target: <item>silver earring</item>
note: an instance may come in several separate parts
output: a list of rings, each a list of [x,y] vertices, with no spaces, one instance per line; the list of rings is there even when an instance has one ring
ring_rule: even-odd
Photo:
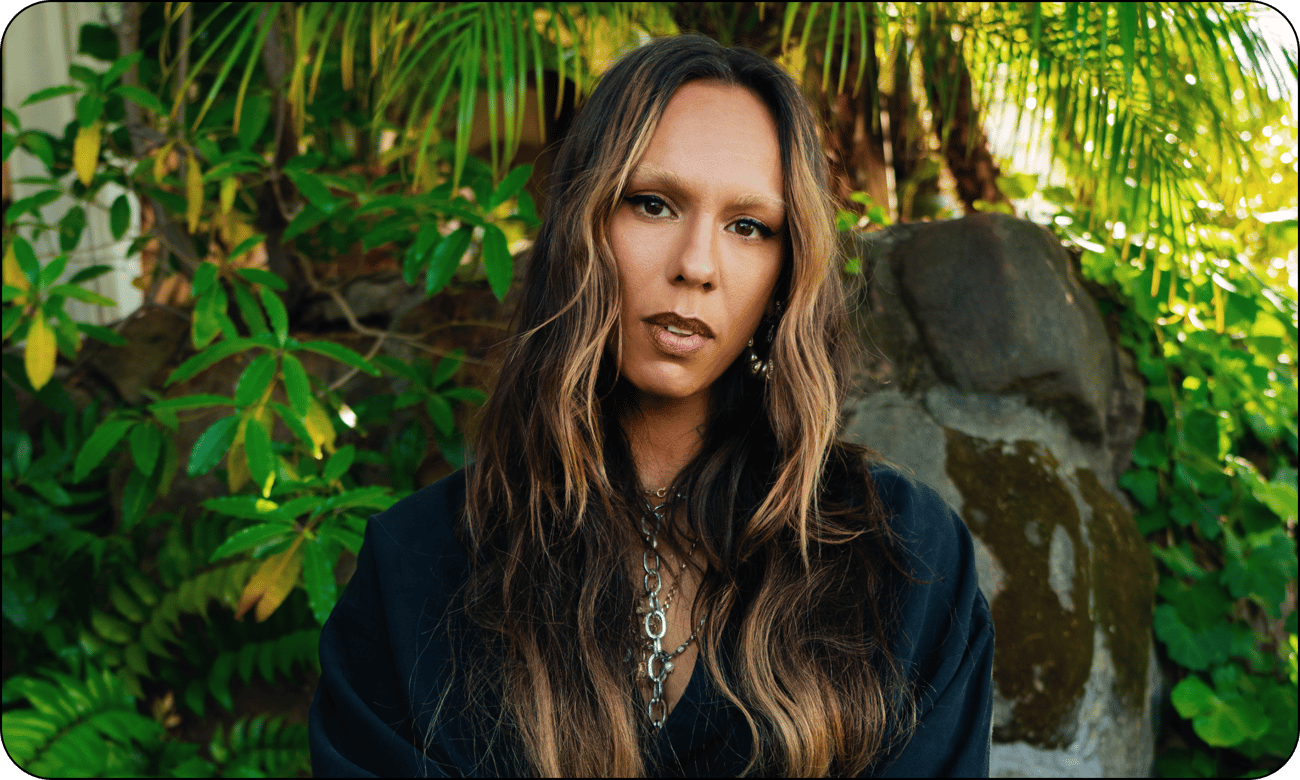
[[[754,343],[752,336],[748,343],[749,350],[748,363],[749,372],[751,376],[765,380],[770,376],[771,370],[771,360],[765,361],[760,360],[753,347]]]

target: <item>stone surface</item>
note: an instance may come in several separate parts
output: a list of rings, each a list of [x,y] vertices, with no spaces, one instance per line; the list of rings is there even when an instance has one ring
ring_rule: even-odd
[[[1061,420],[1072,437],[1099,448],[1110,457],[1097,465],[1103,483],[1110,487],[1126,467],[1141,424],[1143,390],[1131,357],[1113,345],[1097,307],[1078,275],[1077,261],[1040,225],[991,212],[954,220],[898,225],[870,235],[842,235],[842,249],[862,259],[863,275],[852,302],[854,322],[868,354],[856,379],[869,392],[890,389],[915,395],[944,385],[963,393],[1013,395]]]
[[[1094,303],[1077,281],[1065,251],[1040,227],[999,215],[979,215],[945,223],[906,224],[868,237],[844,237],[847,247],[864,259],[864,282],[855,292],[853,315],[867,353],[856,379],[863,391],[847,403],[843,436],[872,448],[909,476],[933,487],[971,529],[980,584],[992,610],[996,633],[992,776],[1141,776],[1150,773],[1154,751],[1153,707],[1161,685],[1151,632],[1155,571],[1126,495],[1115,486],[1140,431],[1143,389],[1130,356],[1112,345]]]

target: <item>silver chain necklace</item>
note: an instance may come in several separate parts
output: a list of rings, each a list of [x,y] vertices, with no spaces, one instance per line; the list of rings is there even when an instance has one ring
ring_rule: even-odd
[[[645,662],[645,672],[652,688],[651,696],[646,712],[655,729],[662,729],[667,715],[667,705],[663,698],[664,684],[674,667],[672,659],[679,655],[696,639],[699,629],[703,627],[704,616],[691,636],[673,652],[663,650],[662,641],[667,629],[666,604],[660,604],[659,596],[662,586],[660,571],[661,561],[657,551],[657,536],[664,519],[663,513],[670,501],[665,498],[667,488],[644,492],[662,500],[659,504],[651,508],[649,514],[654,517],[654,530],[647,527],[648,516],[641,517],[641,533],[648,546],[642,553],[643,583],[647,596],[647,608],[641,620],[649,652]],[[627,657],[630,662],[632,654],[630,649]]]

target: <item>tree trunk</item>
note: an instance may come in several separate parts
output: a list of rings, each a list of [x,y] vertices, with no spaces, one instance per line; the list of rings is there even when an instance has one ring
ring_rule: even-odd
[[[849,201],[849,195],[854,191],[865,192],[877,203],[888,207],[890,196],[886,172],[883,129],[879,124],[879,93],[877,88],[879,65],[875,53],[875,13],[867,13],[867,56],[862,83],[856,93],[848,92],[839,93],[830,102],[818,101],[823,110],[823,120],[828,130],[826,142],[833,195],[856,212],[863,210]],[[857,48],[853,47],[850,52],[847,66],[849,74],[856,74],[860,65]],[[839,56],[833,49],[829,56],[838,61]],[[846,80],[846,89],[851,89],[851,75]]]
[[[192,238],[181,225],[172,219],[157,200],[148,197],[141,205],[149,204],[154,222],[153,229],[165,251],[169,251],[179,259],[179,267],[186,276],[191,276],[201,261]],[[125,121],[131,140],[133,155],[140,160],[154,147],[165,141],[165,136],[145,124],[141,107],[132,101],[123,100]],[[124,2],[122,9],[122,21],[113,29],[119,45],[119,56],[125,56],[138,50],[142,4],[138,2]],[[121,84],[139,87],[138,66],[133,65],[121,76]],[[158,259],[165,268],[166,256]]]
[[[266,236],[265,244],[269,270],[287,281],[288,288],[284,295],[285,303],[291,314],[310,292],[305,281],[281,240],[289,218],[282,210],[301,198],[288,177],[278,176],[266,181],[258,195],[259,228]],[[290,72],[291,61],[285,47],[283,31],[277,15],[263,7],[258,20],[258,28],[270,23],[271,27],[262,50],[262,61],[268,82],[274,92],[272,104],[275,120],[276,142],[273,169],[278,171],[297,154],[298,142],[290,106],[284,93],[284,83]]]
[[[921,120],[919,108],[914,96],[911,74],[911,47],[916,45],[901,33],[895,49],[896,55],[892,64],[893,70],[894,93],[888,96],[887,107],[889,116],[890,140],[895,181],[896,208],[899,221],[905,222],[936,214],[939,191],[937,172],[934,165],[929,163],[931,155],[927,140],[927,132]]]
[[[973,101],[970,74],[961,51],[961,41],[953,41],[949,24],[942,18],[940,9],[922,40],[926,91],[935,119],[933,126],[942,146],[944,158],[956,182],[957,192],[967,214],[976,212],[974,201],[981,200],[992,203],[1009,202],[997,187],[996,180],[1002,173],[993,158]],[[952,118],[946,128],[946,139],[943,117],[950,114]]]

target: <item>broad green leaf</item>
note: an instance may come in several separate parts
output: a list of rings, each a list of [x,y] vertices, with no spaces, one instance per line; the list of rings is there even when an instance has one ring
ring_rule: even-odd
[[[303,574],[305,587],[313,613],[318,623],[323,625],[337,602],[337,591],[333,572],[334,564],[327,555],[320,537],[306,544]]]
[[[116,94],[127,100],[131,101],[157,115],[162,116],[168,113],[166,109],[155,96],[145,90],[135,86],[125,85],[120,85],[111,89],[111,94]]]
[[[510,254],[506,237],[499,227],[490,223],[485,229],[483,244],[483,256],[489,284],[498,301],[503,300],[512,280],[513,270],[513,259]]]
[[[203,350],[196,355],[188,359],[173,371],[166,380],[165,385],[191,378],[199,372],[232,355],[259,345],[254,339],[227,339]]]
[[[264,94],[259,94],[248,97],[243,103],[241,115],[238,122],[238,139],[240,147],[244,149],[251,149],[261,135],[267,124],[271,108],[271,101],[269,96]]]
[[[124,530],[129,530],[133,527],[143,518],[156,495],[161,473],[157,471],[149,474],[142,473],[138,470],[133,469],[130,473],[123,489],[123,505],[122,526]]]
[[[445,398],[467,402],[477,405],[481,405],[486,399],[486,394],[477,388],[469,387],[454,387],[441,392]]]
[[[282,292],[288,289],[287,284],[281,277],[273,273],[259,269],[245,268],[239,268],[236,272],[250,282],[256,284],[260,284]],[[231,258],[233,258],[264,240],[265,236],[258,234],[243,242],[232,253]]]
[[[314,207],[327,215],[333,213],[337,205],[337,201],[320,178],[312,174],[290,168],[285,168],[284,173],[294,184],[306,200]]]
[[[6,209],[4,219],[6,224],[13,222],[24,213],[31,212],[39,218],[40,214],[39,209],[58,199],[62,194],[60,190],[52,189],[43,191],[16,201]]]
[[[429,384],[431,388],[439,387],[454,375],[463,362],[464,350],[458,348],[448,355],[442,357],[434,371]]]
[[[1156,607],[1154,624],[1157,637],[1165,644],[1171,658],[1180,665],[1192,670],[1203,670],[1226,659],[1230,642],[1226,624],[1204,632],[1193,631],[1180,618],[1176,608],[1167,603]]]
[[[219,497],[205,500],[203,506],[215,512],[239,518],[259,520],[264,522],[275,521],[286,523],[290,520],[278,505],[273,501],[261,497],[245,495]]]
[[[358,554],[363,542],[363,537],[359,534],[353,532],[339,526],[331,524],[322,526],[320,530],[320,536],[333,539],[354,554]]]
[[[126,339],[110,329],[104,327],[82,323],[76,323],[77,329],[84,333],[89,337],[110,344],[117,346],[124,346],[128,343]]]
[[[410,247],[404,257],[402,273],[405,281],[411,285],[415,284],[419,272],[427,263],[429,250],[435,246],[442,238],[438,231],[437,223],[431,222],[424,225],[419,231],[415,240]]]
[[[356,368],[372,376],[379,376],[380,372],[363,357],[354,351],[344,346],[328,341],[318,341],[303,342],[299,345],[300,349],[314,352],[327,356]]]
[[[299,416],[305,416],[309,408],[312,395],[308,376],[300,361],[293,354],[285,353],[282,358],[282,369],[284,382],[288,398],[293,409]]]
[[[355,457],[355,448],[350,444],[337,450],[327,462],[322,472],[322,479],[328,482],[332,482],[342,476],[351,466]]]
[[[69,257],[66,253],[62,253],[57,256],[41,270],[39,278],[41,288],[46,289],[54,285],[63,272],[67,265]]]
[[[80,482],[93,470],[136,423],[130,420],[116,420],[110,419],[100,424],[81,448],[74,465],[72,482]]]
[[[283,346],[287,337],[289,322],[288,315],[283,303],[273,290],[265,287],[259,290],[259,295],[267,314],[278,344]]]
[[[99,294],[73,284],[61,284],[50,288],[46,294],[51,297],[58,296],[72,298],[87,303],[109,307],[117,305],[114,301]]]
[[[450,405],[441,395],[433,394],[427,398],[426,408],[430,417],[440,431],[445,435],[449,435],[455,429],[455,420]]]
[[[130,449],[136,470],[144,474],[151,474],[157,464],[157,459],[162,446],[162,435],[160,430],[153,425],[146,423],[139,423],[132,428],[129,440]]]
[[[225,296],[224,291],[220,285],[216,285],[198,297],[192,315],[192,344],[197,349],[203,349],[212,341],[221,330],[221,317],[224,313]]]
[[[234,284],[233,289],[236,304],[245,323],[251,334],[269,334],[270,332],[260,306],[246,287],[241,284]]]
[[[256,525],[239,531],[231,536],[216,549],[210,557],[209,563],[238,554],[285,536],[294,530],[292,525],[284,522],[270,522]]]
[[[282,404],[272,401],[267,405],[272,408],[289,429],[306,447],[315,449],[316,447],[311,434],[308,430],[305,423],[305,415],[299,415],[292,409]]]
[[[275,475],[275,457],[272,447],[269,433],[264,425],[255,417],[248,420],[245,435],[244,446],[250,476],[265,498],[269,495],[270,487]]]
[[[440,241],[434,251],[426,276],[426,295],[431,296],[442,290],[450,280],[459,266],[462,257],[469,246],[473,233],[473,228],[468,225],[463,225],[454,232]]]
[[[253,404],[263,397],[270,386],[275,374],[275,359],[272,354],[264,353],[253,359],[241,374],[238,380],[235,395],[235,402],[237,406],[245,407]]]
[[[30,95],[20,104],[19,108],[65,95],[72,94],[82,91],[83,88],[76,85],[67,84],[63,84],[42,89],[35,92]]]
[[[1171,702],[1182,718],[1189,719],[1212,710],[1220,703],[1219,698],[1210,687],[1198,676],[1194,674],[1187,676],[1174,687],[1170,693]]]
[[[233,414],[218,420],[199,436],[192,450],[187,470],[187,475],[193,477],[205,474],[217,463],[230,447],[240,415]]]
[[[1212,747],[1231,747],[1262,736],[1268,731],[1269,722],[1261,705],[1256,701],[1238,696],[1220,698],[1210,711],[1193,718],[1193,730]]]
[[[521,191],[531,175],[533,168],[532,164],[523,164],[513,169],[502,181],[500,185],[492,195],[486,211],[491,211]]]
[[[131,67],[141,60],[144,52],[140,49],[123,57],[116,59],[107,71],[100,76],[98,83],[101,90],[106,90]]]
[[[205,261],[200,264],[194,273],[192,281],[192,289],[194,295],[199,296],[206,294],[211,288],[218,275],[219,269],[215,263],[209,261]]]
[[[310,204],[303,207],[299,213],[291,220],[281,237],[282,243],[287,243],[294,238],[328,219],[330,214],[319,209]]]
[[[115,240],[121,240],[130,226],[131,210],[129,201],[126,195],[122,194],[115,199],[110,209],[110,230]]]
[[[66,252],[76,247],[80,241],[83,232],[86,226],[86,217],[84,207],[78,205],[69,209],[60,220],[58,226],[59,241],[60,249]]]

